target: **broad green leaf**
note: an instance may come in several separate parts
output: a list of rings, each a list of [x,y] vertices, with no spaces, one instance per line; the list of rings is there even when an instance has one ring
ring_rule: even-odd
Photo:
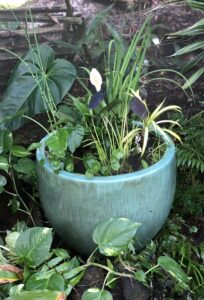
[[[186,274],[182,269],[178,263],[173,259],[167,256],[160,256],[158,259],[158,263],[160,267],[170,274],[177,280],[180,282],[185,283],[183,284],[188,284],[189,280],[188,276]]]
[[[15,156],[20,158],[29,156],[30,154],[31,156],[31,152],[28,151],[25,147],[18,145],[14,145],[13,147],[12,145],[11,152],[14,156]]]
[[[62,264],[56,267],[56,271],[60,273],[68,272],[75,268],[79,267],[80,265],[80,264],[77,258],[75,257],[73,257],[70,261],[62,263]]]
[[[18,160],[18,163],[13,165],[13,168],[19,173],[20,173],[32,176],[35,175],[35,169],[36,169],[34,161],[28,158],[22,158]]]
[[[0,170],[4,170],[4,171],[8,172],[9,166],[9,164],[7,158],[3,156],[0,156]]]
[[[60,128],[58,131],[51,135],[49,137],[46,141],[46,145],[51,153],[56,156],[60,158],[63,158],[65,154],[66,148],[67,150],[67,145],[68,131],[64,128]]]
[[[26,290],[41,290],[45,289],[55,291],[64,291],[65,289],[65,281],[63,277],[59,274],[58,274],[54,271],[53,271],[45,273],[46,272],[38,272],[30,277],[27,281],[26,284]]]
[[[68,137],[68,147],[71,153],[74,153],[76,149],[80,146],[84,136],[84,128],[82,126],[78,125],[77,125],[75,129],[72,131]]]
[[[9,283],[15,282],[23,279],[23,275],[22,270],[12,265],[0,265],[0,284]]]
[[[12,77],[3,97],[3,99],[0,105],[0,122],[4,121],[6,118],[14,116],[21,111],[26,115],[32,116],[38,113],[45,111],[46,107],[49,106],[48,101],[52,101],[56,104],[60,102],[66,94],[74,82],[76,75],[75,67],[69,62],[63,59],[55,59],[55,52],[47,45],[39,45],[39,46],[29,51],[25,56],[13,73]],[[19,116],[18,118],[11,120],[5,122],[7,127],[13,130],[21,126],[25,120],[23,120]],[[48,99],[46,103],[45,105],[45,99]]]
[[[15,248],[15,252],[18,257],[19,257],[20,261],[31,267],[35,267],[39,265],[44,262],[44,261],[48,256],[49,254],[52,241],[52,229],[48,228],[35,227],[33,228],[27,229],[26,231],[22,232],[16,241]]]
[[[94,241],[99,247],[101,254],[108,256],[117,256],[122,253],[126,250],[129,244],[134,237],[138,228],[141,224],[132,221],[124,218],[112,218],[110,219],[105,221],[99,224],[94,231],[93,235],[93,239]]]
[[[120,149],[116,149],[114,150],[113,150],[110,160],[112,169],[116,171],[118,171],[119,170],[121,166],[120,162],[121,160],[124,156],[124,151]]]
[[[39,143],[32,143],[30,146],[29,144],[28,151],[32,151],[35,150],[41,146],[41,144]]]
[[[111,296],[110,292],[103,290],[103,291],[97,288],[91,288],[89,289],[83,293],[81,300],[113,300],[112,295]]]
[[[95,157],[92,153],[88,153],[83,156],[83,162],[86,169],[91,175],[95,175],[96,173],[100,171],[101,167],[101,163],[97,160],[96,155]],[[87,175],[87,172],[86,173]]]
[[[16,295],[7,298],[4,300],[65,300],[67,299],[64,293],[59,292],[55,291],[43,290],[37,290],[35,291],[26,291]]]
[[[1,130],[0,128],[0,154],[4,152],[6,153],[6,152],[10,151],[10,149],[12,145],[13,141],[13,137],[11,132],[10,131],[5,129],[6,130]]]
[[[61,248],[57,248],[53,250],[54,254],[58,257],[64,259],[68,259],[70,258],[70,254],[69,253],[66,249]]]
[[[81,272],[69,280],[69,284],[73,287],[79,283],[83,277],[85,273],[85,271],[83,271]]]
[[[72,269],[68,271],[63,273],[63,277],[67,280],[68,280],[74,277],[86,269],[85,268],[84,266],[79,266],[77,267]]]

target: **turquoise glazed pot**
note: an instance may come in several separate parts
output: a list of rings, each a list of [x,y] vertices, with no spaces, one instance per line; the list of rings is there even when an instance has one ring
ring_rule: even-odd
[[[45,155],[44,148],[46,137],[41,141],[41,147],[37,151],[37,174],[39,193],[43,208],[46,216],[57,233],[67,242],[68,246],[77,252],[86,255],[90,254],[96,246],[92,240],[92,233],[94,229],[101,221],[114,217],[124,217],[133,220],[142,224],[137,233],[138,249],[142,247],[156,235],[166,220],[171,208],[175,193],[176,179],[175,146],[171,139],[167,135],[163,138],[168,146],[161,160],[146,169],[127,174],[110,176],[97,176],[92,179],[88,179],[83,175],[62,171],[56,175],[53,171],[52,167]],[[39,162],[44,159],[44,164]]]

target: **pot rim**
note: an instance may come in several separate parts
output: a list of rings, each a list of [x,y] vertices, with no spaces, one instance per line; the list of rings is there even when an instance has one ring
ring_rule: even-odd
[[[167,148],[164,153],[160,160],[148,167],[144,169],[129,173],[116,175],[106,176],[95,176],[92,178],[87,178],[84,174],[76,173],[72,173],[62,169],[59,173],[54,173],[52,165],[47,158],[45,154],[45,143],[48,138],[52,133],[48,133],[40,142],[41,146],[36,150],[36,159],[38,163],[42,160],[44,161],[43,168],[45,168],[48,172],[53,173],[58,176],[64,179],[69,179],[74,181],[91,183],[98,182],[111,182],[131,180],[131,179],[140,178],[147,176],[154,173],[163,168],[167,165],[174,159],[175,155],[175,146],[173,141],[168,134],[165,133],[162,138],[166,144]]]

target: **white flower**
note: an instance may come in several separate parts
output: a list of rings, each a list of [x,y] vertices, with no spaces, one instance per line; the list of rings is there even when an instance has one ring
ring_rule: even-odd
[[[102,78],[100,74],[97,69],[93,68],[90,73],[90,78],[91,84],[95,86],[97,92],[99,92],[101,90],[102,82]]]

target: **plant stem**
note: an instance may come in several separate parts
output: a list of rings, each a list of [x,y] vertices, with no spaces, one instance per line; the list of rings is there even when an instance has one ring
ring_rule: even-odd
[[[120,277],[124,277],[132,279],[134,279],[134,276],[130,274],[122,273],[114,271],[108,267],[100,264],[98,263],[90,262],[86,264],[85,263],[84,267],[87,268],[91,266],[99,267],[100,268],[105,270],[110,273],[112,273],[112,274]]]
[[[158,264],[154,266],[147,271],[145,272],[145,276],[146,275],[151,272],[155,269],[159,267],[159,264]]]
[[[28,116],[24,115],[21,116],[32,121],[38,125],[45,131],[46,131],[47,134],[49,134],[49,132],[44,126],[34,119]]]

